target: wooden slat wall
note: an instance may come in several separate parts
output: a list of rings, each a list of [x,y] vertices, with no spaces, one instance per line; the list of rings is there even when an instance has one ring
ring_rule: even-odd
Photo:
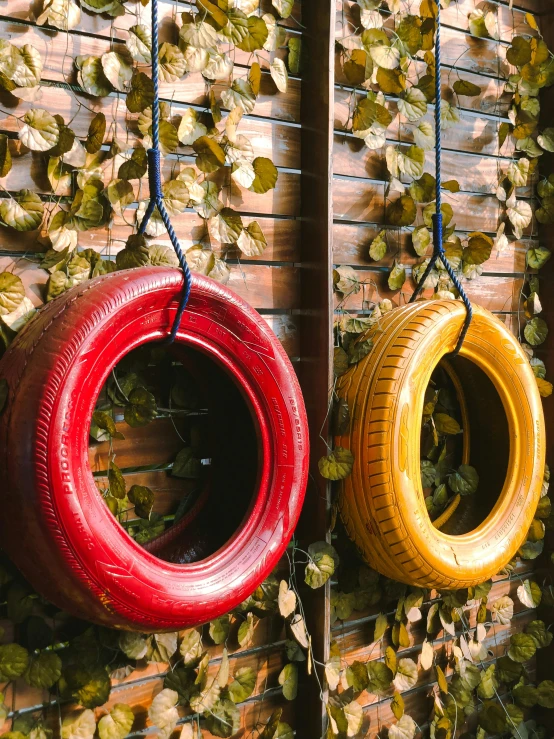
[[[257,219],[266,234],[269,246],[261,256],[238,261],[238,250],[228,251],[227,258],[233,266],[229,286],[256,308],[261,311],[292,357],[298,356],[296,320],[291,313],[299,306],[299,274],[296,266],[300,261],[300,232],[298,218],[300,211],[300,78],[291,77],[287,94],[279,94],[266,68],[262,76],[261,91],[254,111],[241,122],[241,132],[252,140],[256,155],[270,157],[280,170],[276,189],[259,196],[231,182],[229,171],[217,173],[218,183],[227,185],[221,193],[226,205],[232,206],[243,215],[245,224]],[[85,139],[92,116],[100,110],[106,114],[108,125],[113,124],[112,136],[134,143],[137,117],[129,114],[125,105],[125,95],[118,93],[99,99],[79,93],[72,59],[79,54],[99,54],[121,47],[128,35],[127,29],[138,20],[133,12],[113,21],[108,18],[83,11],[80,28],[67,33],[37,26],[28,0],[10,0],[0,11],[0,37],[20,46],[28,42],[38,49],[44,61],[43,82],[39,101],[15,103],[9,95],[0,103],[0,132],[12,135],[13,169],[0,183],[10,193],[26,187],[47,199],[52,192],[46,173],[47,157],[39,153],[22,150],[16,138],[20,123],[11,113],[20,117],[31,107],[42,107],[69,120],[77,136]],[[177,118],[187,106],[202,108],[207,102],[205,81],[200,74],[190,74],[174,85],[162,84],[162,97],[172,104],[172,114]],[[115,215],[111,228],[92,229],[81,234],[79,245],[112,255],[122,248],[132,229],[121,217]],[[13,257],[44,251],[47,241],[37,238],[37,233],[16,233],[10,229],[0,229],[0,255]],[[185,249],[195,243],[203,243],[207,238],[201,219],[191,210],[177,216],[173,221]],[[161,39],[176,42],[176,27],[173,22],[183,10],[176,3],[163,1],[160,10]],[[192,147],[182,147],[164,160],[164,177],[192,162]],[[288,38],[301,35],[301,8],[298,2],[291,17],[282,21]],[[237,49],[235,74],[242,74],[248,63],[248,54]],[[137,4],[136,13],[149,23],[149,9]],[[263,12],[271,10],[271,0],[263,0]],[[147,197],[147,183],[143,181],[140,197]],[[27,265],[17,261],[17,270],[23,272]],[[284,58],[287,52],[284,47],[275,54]],[[155,240],[160,243],[169,243],[165,235]],[[66,196],[70,192],[57,192],[56,196]],[[131,208],[126,211],[127,221],[132,213]],[[36,285],[46,282],[38,276]],[[33,292],[38,296],[40,290],[34,287]],[[115,159],[114,172],[120,162]]]
[[[476,229],[495,236],[502,212],[495,194],[499,172],[506,169],[513,153],[513,144],[508,140],[500,151],[498,145],[498,128],[507,118],[507,97],[502,94],[502,85],[512,70],[505,57],[508,42],[518,30],[533,33],[524,20],[525,10],[541,11],[541,3],[515,4],[511,11],[506,3],[498,3],[500,41],[474,38],[468,31],[467,15],[480,4],[475,0],[457,0],[442,12],[443,95],[449,99],[448,87],[456,78],[456,73],[480,86],[483,93],[475,98],[460,97],[461,122],[443,134],[444,179],[456,178],[462,190],[455,195],[444,191],[443,198],[453,206],[457,231],[463,234]],[[390,292],[387,283],[387,275],[395,257],[409,268],[419,261],[412,248],[408,230],[388,229],[389,250],[385,258],[377,264],[370,259],[368,249],[372,239],[385,224],[386,167],[382,150],[372,151],[346,130],[358,93],[345,80],[337,53],[335,73],[335,131],[333,155],[334,263],[349,265],[360,271],[360,277],[366,284],[363,291],[341,303],[340,308],[356,311],[366,307],[364,301],[389,298],[396,304],[406,303],[415,285],[410,276],[401,291]],[[483,266],[483,275],[476,280],[463,282],[470,299],[499,314],[517,334],[519,322],[517,318],[527,249],[538,241],[534,221],[520,241],[514,243],[501,254],[494,253]],[[350,34],[359,24],[358,6],[351,0],[336,0],[336,38]],[[412,142],[412,125],[396,112],[394,99],[389,100],[394,119],[387,131],[388,143]],[[531,183],[518,191],[518,197],[529,201],[534,209]],[[432,152],[427,155],[426,171],[434,173],[434,156]],[[426,118],[432,120],[433,110],[430,105]]]
[[[261,257],[239,260],[238,250],[226,252],[231,268],[230,287],[261,312],[293,360],[300,355],[298,324],[294,312],[299,308],[300,266],[302,261],[300,227],[300,174],[301,158],[300,97],[301,79],[291,76],[287,94],[278,93],[263,62],[262,89],[252,114],[244,117],[239,131],[251,139],[256,155],[270,157],[279,169],[278,186],[265,195],[257,195],[230,183],[230,172],[218,173],[218,183],[227,185],[221,196],[242,214],[245,224],[258,219],[269,245]],[[21,123],[9,113],[21,117],[30,107],[42,107],[69,120],[77,136],[85,139],[92,116],[101,109],[112,126],[112,135],[134,144],[137,130],[135,117],[128,114],[123,93],[98,99],[79,93],[72,58],[83,53],[97,55],[122,46],[139,13],[148,25],[150,7],[132,6],[136,10],[114,20],[83,10],[79,28],[67,33],[36,26],[30,0],[9,0],[0,9],[0,37],[21,46],[28,43],[36,47],[44,60],[43,83],[39,101],[14,103],[10,95],[0,101],[0,131],[12,137],[13,169],[0,183],[10,193],[26,187],[48,200],[51,190],[46,172],[47,156],[20,149],[16,135]],[[277,678],[287,660],[283,646],[286,637],[282,617],[269,617],[258,622],[252,643],[246,649],[237,645],[238,620],[234,619],[228,643],[232,674],[241,667],[252,666],[259,677],[253,695],[240,706],[243,734],[248,735],[263,724],[277,707],[283,708],[282,720],[295,725],[295,705],[284,699]],[[139,465],[169,464],[182,446],[168,419],[158,419],[148,431],[125,428],[126,441],[118,444],[118,464],[123,468],[127,484],[147,484],[156,491],[156,510],[162,514],[173,508],[187,484],[169,476],[165,471],[136,473],[124,470]],[[38,267],[34,256],[48,248],[45,238],[37,240],[37,233],[17,233],[0,228],[0,271],[9,269],[20,275],[35,305],[41,305],[48,273]],[[129,703],[136,715],[133,733],[151,734],[147,710],[154,696],[161,690],[168,665],[154,664],[135,671],[122,681],[115,681],[108,707],[118,702]],[[45,715],[48,726],[57,729],[59,712],[63,715],[72,710],[71,704],[58,707],[55,697],[28,687],[21,679],[9,687],[5,699],[10,708],[23,714],[47,704]],[[200,74],[190,74],[175,85],[162,85],[162,97],[172,104],[172,114],[177,118],[189,105],[201,110],[207,102],[205,81]],[[133,229],[117,215],[110,227],[82,232],[79,245],[111,256],[121,249]],[[191,209],[172,220],[185,249],[206,239],[203,221]],[[175,21],[186,6],[164,0],[160,4],[161,40],[177,42]],[[164,158],[164,177],[193,162],[191,147],[181,146],[177,152]],[[302,36],[301,4],[296,2],[291,17],[281,22],[286,30],[286,38]],[[106,469],[106,444],[91,447],[91,469],[98,472]],[[210,641],[205,628],[205,642],[213,662],[209,670],[216,672],[222,649]],[[235,50],[236,74],[242,74],[251,61],[247,53]],[[271,0],[261,0],[262,12],[272,11]],[[285,59],[287,52],[284,46],[275,55]],[[147,197],[147,184],[144,180],[140,197]],[[282,574],[287,578],[288,562],[282,562]],[[8,719],[2,732],[9,730],[11,723]],[[169,243],[163,235],[155,241]],[[115,172],[121,161],[114,161]],[[62,197],[70,192],[57,192]]]
[[[545,4],[537,0],[523,0],[510,10],[507,2],[497,3],[501,40],[479,39],[469,35],[467,16],[479,3],[475,0],[458,0],[442,11],[442,71],[443,95],[449,100],[448,86],[456,79],[455,65],[461,77],[479,85],[484,93],[475,98],[460,97],[461,122],[442,134],[444,179],[458,179],[461,190],[458,194],[443,193],[444,200],[452,205],[458,233],[479,230],[495,236],[502,212],[495,194],[499,171],[505,171],[514,151],[513,142],[507,141],[499,151],[498,132],[500,124],[507,119],[507,98],[501,93],[503,82],[512,71],[505,57],[508,44],[516,32],[534,33],[524,21],[525,11],[540,13]],[[410,229],[386,227],[385,196],[387,173],[383,149],[373,151],[348,131],[355,102],[361,95],[348,84],[341,70],[340,56],[337,52],[335,70],[333,172],[333,260],[336,265],[349,265],[358,271],[363,290],[346,298],[335,296],[335,309],[357,313],[371,307],[371,303],[388,297],[396,305],[407,303],[414,287],[410,274],[413,265],[420,262],[411,245]],[[525,323],[519,317],[527,248],[538,243],[538,233],[534,222],[522,237],[501,254],[494,253],[486,263],[482,277],[463,283],[470,300],[498,314],[516,336]],[[331,632],[346,663],[383,659],[389,639],[375,645],[373,637],[376,615],[384,609],[380,603],[362,613],[354,611],[349,620],[336,622]],[[489,603],[508,593],[515,602],[515,617],[509,626],[494,625],[487,636],[490,658],[504,654],[510,634],[521,631],[526,623],[536,617],[536,612],[523,607],[515,594],[518,582],[534,573],[534,562],[522,562],[511,578],[498,577],[489,595]],[[433,706],[431,686],[435,681],[434,673],[419,668],[418,683],[403,695],[406,710],[426,736]],[[364,709],[364,727],[371,736],[381,735],[381,730],[396,721],[390,707],[393,691],[381,698],[365,692],[357,699]],[[352,34],[360,24],[358,6],[351,0],[336,0],[336,38]],[[412,142],[412,126],[398,114],[394,98],[389,97],[388,104],[394,119],[387,131],[387,143]],[[425,634],[425,625],[423,621],[407,625],[411,646],[399,650],[399,656],[409,656],[417,662]],[[368,254],[371,241],[383,227],[387,229],[389,248],[386,257],[378,263],[373,262]],[[408,277],[401,291],[391,291],[386,280],[395,258],[407,267]],[[436,641],[437,663],[445,669],[451,650],[450,637],[446,634]],[[517,194],[534,206],[532,181]],[[434,151],[427,155],[426,171],[434,174]],[[466,616],[471,627],[475,625],[476,608],[469,608]],[[435,111],[430,105],[426,118],[431,122]],[[425,615],[431,600],[421,608]]]

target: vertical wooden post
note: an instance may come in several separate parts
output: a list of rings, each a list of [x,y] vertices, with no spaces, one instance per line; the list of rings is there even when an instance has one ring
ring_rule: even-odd
[[[537,354],[546,364],[546,379],[554,381],[554,298],[551,287],[554,282],[554,255],[540,271],[540,298],[543,309],[541,316],[547,322],[549,333],[546,342],[538,348]],[[543,400],[546,428],[546,462],[550,467],[551,475],[554,470],[554,394]],[[537,682],[547,679],[552,679],[552,661],[554,657],[554,643],[551,646],[537,651]],[[541,107],[540,130],[550,126],[554,109],[554,87],[542,89],[540,96]],[[549,49],[554,49],[554,9],[549,9],[538,18],[542,35]],[[554,542],[554,537],[551,532],[546,532],[545,553],[541,558],[540,575],[541,580],[548,575],[554,579],[554,566],[550,558]],[[539,243],[554,252],[554,227],[550,225],[539,226]],[[548,176],[554,169],[554,155],[546,153],[539,159],[539,170],[542,176]],[[554,720],[551,715],[551,711],[537,708],[538,720],[550,730],[554,730]],[[554,609],[541,606],[537,617],[544,619],[547,625],[553,621]],[[554,477],[550,479],[550,497],[554,490]]]
[[[303,0],[302,7],[303,32],[301,106],[301,289],[300,330],[301,354],[298,372],[309,416],[311,449],[311,476],[299,530],[300,542],[304,546],[327,538],[329,510],[329,487],[319,474],[317,464],[319,458],[328,452],[320,436],[328,436],[327,411],[332,380],[332,178],[334,47],[335,0]],[[321,664],[328,659],[330,632],[329,584],[317,590],[306,589],[301,593],[315,660]],[[297,733],[305,739],[321,739],[327,718],[317,682],[313,676],[302,683],[297,716]],[[318,667],[321,682],[323,671]]]

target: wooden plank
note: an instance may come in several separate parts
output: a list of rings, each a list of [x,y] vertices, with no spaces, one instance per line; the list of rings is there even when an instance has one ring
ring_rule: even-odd
[[[299,306],[299,276],[297,267],[285,266],[274,266],[245,264],[238,268],[231,269],[228,286],[257,309],[271,310],[276,309],[291,309]],[[49,275],[44,272],[45,282]]]
[[[374,223],[386,223],[384,194],[386,183],[334,177],[333,204],[335,219],[340,220]],[[481,231],[495,234],[504,210],[496,196],[458,193],[454,195],[445,192],[443,201],[452,204],[455,213],[453,221],[461,231]],[[532,231],[532,224],[524,231],[525,235],[530,235]],[[391,194],[391,202],[397,199],[398,193]],[[418,215],[416,223],[423,223],[422,218]]]
[[[443,150],[449,150],[461,152],[472,152],[477,154],[510,157],[514,151],[514,145],[511,136],[507,138],[500,153],[498,143],[498,130],[502,120],[498,118],[489,117],[473,111],[461,110],[459,123],[454,127],[442,132],[442,140]],[[387,136],[392,141],[404,141],[413,143],[413,136],[414,124],[407,121],[403,116],[399,116],[395,102],[391,100],[387,106],[393,117],[393,121],[387,129]],[[351,99],[351,94],[349,90],[335,89],[335,128],[337,133],[349,128],[352,110]],[[434,125],[433,119],[434,109],[430,106],[426,114],[421,120]]]
[[[327,453],[325,439],[328,435],[327,412],[332,374],[331,354],[332,296],[331,289],[332,251],[332,168],[334,45],[332,30],[336,0],[302,0],[306,27],[303,38],[304,75],[302,81],[301,119],[302,123],[301,195],[302,205],[302,258],[300,303],[301,360],[299,364],[299,377],[307,409],[310,432],[310,480],[298,531],[303,548],[318,540],[329,540],[330,485],[318,474],[317,459]],[[326,733],[325,692],[321,694],[319,684],[323,684],[322,667],[329,657],[330,609],[330,582],[314,591],[303,585],[301,592],[318,678],[302,681],[298,699],[302,708],[297,714],[296,734],[304,739],[319,739]],[[298,581],[303,584],[303,576],[299,573]]]
[[[268,241],[268,246],[259,257],[250,257],[242,263],[255,261],[270,262],[299,262],[300,221],[283,218],[271,218],[243,215],[243,224],[247,225],[254,220],[258,221]],[[83,248],[92,248],[106,256],[113,256],[124,247],[126,241],[133,231],[133,227],[124,221],[121,216],[115,215],[111,229],[101,228],[92,229],[79,233],[79,246]],[[217,244],[212,243],[206,230],[204,221],[194,212],[188,211],[172,217],[172,223],[185,250],[196,244],[217,248]],[[46,233],[37,239],[36,232],[24,232],[16,234],[12,230],[0,229],[0,250],[25,253],[40,252],[48,248],[50,243]],[[221,246],[221,251],[230,259],[240,258],[240,250],[231,246],[225,251]],[[164,234],[155,238],[155,243],[170,245],[168,236]]]
[[[71,126],[77,136],[82,139],[86,138],[91,120],[97,112],[103,112],[106,116],[112,137],[129,143],[129,149],[142,139],[138,137],[137,117],[129,115],[123,98],[114,95],[103,98],[93,98],[64,88],[43,86],[40,92],[40,98],[34,103],[21,101],[17,104],[15,98],[5,99],[0,112],[0,132],[17,133],[21,124],[15,116],[21,117],[30,109],[38,106],[63,116],[64,120],[72,121]],[[251,140],[256,155],[271,158],[278,167],[298,168],[300,135],[298,127],[255,119],[245,116],[240,125],[240,132]],[[173,103],[172,107],[173,121],[177,126],[182,113],[186,106]],[[192,147],[179,147],[178,153],[188,155],[193,154]]]
[[[506,117],[512,98],[511,94],[503,92],[504,83],[494,78],[468,72],[463,72],[463,78],[481,87],[481,93],[475,97],[460,96],[457,100],[451,88],[456,76],[451,77],[451,71],[446,68],[441,68],[441,80],[442,98],[454,105],[460,110],[476,110],[483,114]],[[341,73],[337,73],[336,85],[339,90],[352,92],[355,100],[362,98],[361,93],[356,93],[346,80],[341,77]],[[413,76],[408,75],[408,82],[417,83],[418,77],[425,73],[425,67],[417,69]]]
[[[522,276],[517,278],[497,276],[488,276],[484,274],[473,280],[463,280],[462,285],[471,301],[490,311],[498,311],[509,312],[517,310],[521,300],[521,292],[524,281]],[[391,300],[394,305],[402,305],[408,301],[414,289],[414,284],[409,276],[401,291],[391,291],[387,283],[388,271],[370,270],[359,270],[358,274],[363,286],[359,293],[351,295],[345,298],[337,294],[335,298],[335,306],[337,310],[351,311],[359,311],[369,308],[371,304],[387,298]],[[427,298],[432,295],[433,290],[425,290],[422,295]]]
[[[464,153],[460,151],[444,150],[442,158],[442,181],[453,179],[458,181],[461,190],[466,192],[495,194],[501,174],[506,172],[511,159]],[[349,134],[336,133],[334,137],[333,158],[335,174],[379,180],[389,179],[383,149],[371,150],[365,144],[363,140]],[[538,179],[538,171],[529,178],[527,186],[517,189],[518,198],[532,196]],[[425,170],[433,175],[435,170],[435,153],[429,150],[426,154]],[[389,139],[387,144],[398,144],[395,140]],[[403,179],[407,184],[410,180]]]
[[[60,31],[46,26],[37,26],[33,20],[16,17],[11,11],[9,15],[0,13],[0,23],[3,32],[15,45],[20,45],[19,40],[24,34],[31,34],[24,43],[32,43],[43,52],[44,39],[50,39],[50,46],[57,46],[57,49],[44,48],[45,55],[44,78],[49,78],[49,73],[58,74],[62,67],[67,68],[72,64],[67,59],[65,47],[68,46],[68,54],[73,57],[79,54],[87,54],[99,56],[106,51],[111,43],[111,50],[128,55],[125,43],[129,36],[128,28],[141,20],[145,25],[150,26],[150,6],[146,7],[139,5],[136,14],[129,13],[115,21],[114,25],[103,33],[86,35],[80,23],[78,29],[69,31],[67,41],[57,43]],[[159,3],[159,37],[160,43],[166,42],[178,44],[181,24],[180,12],[176,4]],[[288,42],[290,38],[297,38],[301,36],[297,31],[287,28],[282,46],[274,52],[259,55],[260,66],[264,69],[269,69],[270,61],[276,57],[286,60],[288,53]],[[229,44],[220,44],[220,50],[231,54],[235,64],[240,67],[248,67],[251,62],[251,54]],[[82,18],[85,22],[92,16],[83,9]],[[148,65],[139,64],[139,68],[148,71]],[[70,48],[76,49],[72,54]],[[32,41],[33,33],[36,40]],[[25,26],[30,30],[24,31]]]
[[[104,14],[95,14],[82,8],[81,19],[77,31],[81,33],[107,37],[117,37],[124,34],[128,28],[137,23],[150,24],[150,4],[145,7],[141,5],[133,6],[133,11],[114,19]],[[168,33],[167,26],[179,17],[184,8],[177,3],[170,0],[161,0],[159,4],[160,36],[161,40],[169,40],[168,36],[163,36]],[[34,5],[25,0],[10,0],[9,12],[4,15],[24,21],[33,22],[38,14]],[[302,5],[300,0],[295,0],[290,17],[286,19],[280,19],[278,24],[295,31],[301,31]],[[261,0],[260,5],[262,13],[272,12],[277,16],[270,0]],[[58,39],[65,39],[65,32],[58,32]]]
[[[514,35],[520,34],[535,35],[534,31],[525,23],[525,12],[520,10],[516,7],[512,10],[505,4],[496,4],[498,11],[498,17],[499,35],[501,40],[509,43]],[[467,32],[469,27],[468,22],[469,13],[480,6],[480,0],[458,0],[454,3],[450,3],[449,7],[441,9],[441,21],[444,25]],[[356,28],[360,28],[359,15],[359,7],[354,0],[337,0],[336,34],[338,37],[351,34]],[[535,2],[539,4],[541,0],[522,0],[526,2]]]
[[[241,187],[231,176],[230,167],[225,167],[206,177],[222,188],[220,198],[224,205],[240,211],[285,216],[294,216],[298,214],[300,206],[299,200],[300,178],[298,174],[280,171],[275,188],[262,195]],[[47,160],[44,155],[32,156],[24,155],[14,160],[14,165],[9,173],[1,182],[6,190],[15,191],[22,189],[31,189],[40,194],[53,194],[57,197],[71,197],[72,187],[58,188],[53,192],[46,175]],[[164,180],[175,178],[180,171],[194,163],[190,161],[181,162],[175,159],[164,158],[162,175]],[[117,175],[118,168],[125,158],[118,156],[111,167],[109,161],[103,174],[106,186]],[[136,198],[148,199],[149,189],[146,179],[131,181]],[[133,213],[130,207],[126,214],[128,219]]]
[[[69,34],[63,44],[53,43],[57,33],[34,26],[4,21],[0,23],[0,35],[19,46],[25,43],[30,43],[38,50],[44,63],[41,80],[51,82],[74,83],[76,79],[73,59],[79,55],[90,55],[99,56],[111,50],[112,46],[109,39],[95,38],[81,35]],[[253,113],[266,118],[275,118],[287,121],[298,121],[300,105],[300,81],[291,76],[286,93],[279,93],[268,71],[263,71],[260,90]],[[205,106],[208,102],[206,79],[199,73],[189,73],[176,82],[160,84],[160,98],[170,101]],[[242,78],[247,70],[237,65],[233,71],[233,78]],[[227,87],[227,83],[218,82],[212,86],[216,94]],[[126,97],[124,93],[118,93],[123,101]],[[116,49],[122,45],[115,43]]]
[[[416,255],[411,243],[411,231],[403,229],[399,230],[393,227],[385,227],[387,236],[388,248],[386,255],[380,262],[374,262],[369,256],[369,247],[372,241],[383,228],[379,225],[361,225],[336,222],[333,227],[333,260],[335,264],[340,265],[345,264],[354,266],[379,267],[391,267],[396,258],[406,265],[418,264],[423,259]],[[484,264],[484,270],[488,273],[500,274],[505,273],[523,273],[525,269],[525,257],[528,249],[538,246],[538,241],[530,239],[523,239],[515,241],[510,241],[509,246],[503,251],[499,253],[493,250],[490,258]],[[433,252],[430,246],[428,256]]]

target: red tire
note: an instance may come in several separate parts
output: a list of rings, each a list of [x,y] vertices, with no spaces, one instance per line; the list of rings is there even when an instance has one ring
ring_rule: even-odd
[[[8,401],[0,420],[0,462],[4,476],[2,487],[3,509],[0,531],[4,548],[38,591],[60,607],[76,615],[104,625],[154,632],[179,629],[211,620],[233,609],[259,585],[281,557],[297,523],[307,482],[308,466],[308,431],[303,402],[295,374],[277,339],[256,312],[228,289],[208,279],[194,276],[190,301],[176,338],[176,351],[188,351],[227,376],[239,390],[252,422],[257,463],[244,514],[230,538],[208,557],[186,565],[159,560],[131,539],[110,513],[94,483],[88,460],[89,425],[96,399],[111,370],[123,356],[143,343],[165,339],[171,326],[184,280],[178,270],[147,267],[103,276],[71,290],[46,306],[16,339],[0,363],[0,373],[8,382]],[[209,483],[220,488],[221,497],[203,507],[199,519],[208,511],[212,522],[223,516],[227,480],[223,468]]]

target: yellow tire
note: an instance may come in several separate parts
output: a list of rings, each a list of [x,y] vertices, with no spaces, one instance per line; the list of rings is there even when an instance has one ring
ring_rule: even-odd
[[[337,393],[349,404],[351,419],[349,431],[335,440],[336,445],[350,449],[355,457],[352,474],[342,482],[339,509],[348,533],[369,565],[388,577],[425,588],[456,589],[481,583],[500,571],[514,556],[525,539],[540,496],[545,460],[545,432],[541,401],[532,369],[518,342],[494,315],[474,305],[474,317],[459,356],[449,360],[463,390],[471,427],[470,462],[481,476],[477,493],[463,497],[457,512],[441,531],[433,526],[425,505],[420,468],[420,431],[425,390],[433,371],[443,356],[454,350],[465,316],[465,308],[459,301],[420,301],[391,311],[369,333],[375,343],[370,353],[337,381]]]

